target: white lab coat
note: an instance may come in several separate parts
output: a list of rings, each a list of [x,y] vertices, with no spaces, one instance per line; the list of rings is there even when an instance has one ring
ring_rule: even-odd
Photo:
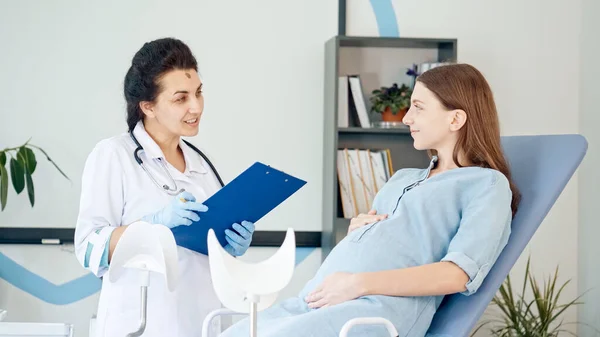
[[[174,198],[157,187],[135,160],[133,154],[136,146],[128,133],[100,141],[95,147],[87,159],[83,173],[80,207],[75,234],[76,255],[81,264],[99,277],[103,277],[109,268],[99,268],[99,264],[107,239],[116,227],[134,222],[146,215],[161,209]],[[200,336],[203,319],[211,311],[221,307],[211,282],[208,257],[182,247],[178,247],[180,277],[178,287],[170,293],[160,275],[151,276],[148,291],[148,307],[145,337],[162,336],[185,337]],[[130,272],[116,283],[111,283],[107,276],[103,278],[97,314],[97,337],[108,337],[123,336],[137,329],[140,321],[140,288],[135,273]],[[221,187],[210,167],[196,152],[181,141],[186,167],[184,174],[164,161],[177,184],[178,189],[183,188],[194,195],[199,202],[206,200]],[[145,151],[138,152],[146,167],[160,184],[173,184],[161,167],[153,158],[164,157],[161,149],[146,132],[141,121],[133,131]],[[217,329],[219,321],[215,319],[213,329]],[[89,259],[89,263],[84,263],[88,249]]]

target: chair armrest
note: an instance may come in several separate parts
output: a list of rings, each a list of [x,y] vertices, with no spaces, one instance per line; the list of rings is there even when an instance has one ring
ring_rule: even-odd
[[[203,322],[202,331],[202,337],[211,337],[207,334],[209,334],[209,330],[210,324],[214,318],[218,316],[230,315],[247,315],[247,314],[234,311],[229,309],[223,308],[212,311],[205,318]]]
[[[350,320],[345,323],[340,332],[340,337],[346,337],[351,328],[357,325],[384,325],[387,329],[391,337],[398,337],[398,332],[390,321],[384,318],[380,317],[361,317],[359,318],[355,318]]]

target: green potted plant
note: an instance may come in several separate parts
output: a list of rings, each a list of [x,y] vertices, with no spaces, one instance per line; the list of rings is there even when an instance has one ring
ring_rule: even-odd
[[[409,108],[412,91],[407,85],[403,84],[399,87],[395,82],[391,87],[383,87],[373,90],[370,99],[372,106],[371,111],[382,114],[382,120],[386,122],[401,122]]]
[[[71,181],[42,148],[29,143],[30,139],[24,144],[18,147],[6,148],[0,151],[0,198],[1,212],[5,209],[8,195],[9,179],[12,180],[12,184],[16,193],[19,194],[27,187],[27,192],[31,206],[33,207],[35,202],[35,194],[32,176],[37,166],[37,162],[33,148],[43,153],[46,157],[67,180]],[[8,169],[5,165],[8,164]]]
[[[542,287],[530,273],[530,259],[528,259],[526,267],[524,281],[520,294],[514,294],[509,274],[492,302],[500,310],[500,317],[483,320],[473,332],[472,337],[485,326],[492,325],[489,331],[491,336],[508,337],[527,337],[531,336],[556,337],[561,333],[573,334],[565,329],[562,314],[571,307],[582,304],[579,300],[581,295],[565,303],[559,303],[559,296],[570,281],[570,279],[557,288],[558,267],[553,275],[545,279]],[[524,295],[529,286],[532,299],[526,300]]]

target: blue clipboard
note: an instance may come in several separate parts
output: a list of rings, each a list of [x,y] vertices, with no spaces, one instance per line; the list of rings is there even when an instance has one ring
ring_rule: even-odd
[[[232,225],[246,220],[255,223],[305,185],[306,181],[297,178],[262,163],[256,162],[204,202],[209,209],[205,212],[199,212],[200,220],[188,226],[178,226],[171,229],[174,235],[177,245],[208,255],[207,242],[207,237],[210,227],[214,230],[217,238],[222,246],[226,246],[225,229],[233,230]]]

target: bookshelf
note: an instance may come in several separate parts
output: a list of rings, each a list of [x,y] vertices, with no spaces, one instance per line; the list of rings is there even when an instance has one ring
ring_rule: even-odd
[[[340,135],[357,134],[388,134],[392,135],[403,134],[409,134],[409,128],[388,128],[390,129],[382,128],[372,128],[350,127],[342,127],[337,129],[337,131]]]
[[[360,127],[357,121],[350,120],[350,125],[342,127],[338,126],[338,113],[339,77],[346,75],[358,75],[361,80],[362,90],[367,110],[370,111],[369,99],[372,90],[381,86],[389,86],[394,83],[411,85],[412,78],[406,75],[406,70],[414,64],[433,62],[454,62],[457,58],[457,39],[452,39],[373,37],[357,37],[340,35],[332,38],[325,43],[324,111],[323,196],[323,210],[322,217],[323,229],[321,238],[322,258],[324,260],[331,250],[346,234],[350,219],[344,218],[337,171],[337,149],[385,149],[389,151],[393,171],[406,167],[426,167],[429,161],[426,151],[414,150],[413,141],[408,128],[392,128]],[[378,120],[378,115],[369,112],[369,118],[371,122]]]

